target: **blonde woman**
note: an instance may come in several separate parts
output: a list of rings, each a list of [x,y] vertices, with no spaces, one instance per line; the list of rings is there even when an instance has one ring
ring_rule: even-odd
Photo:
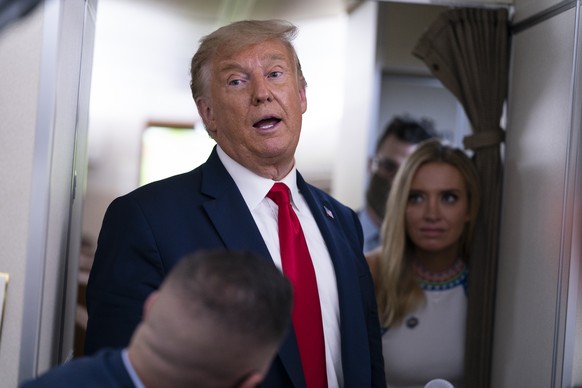
[[[430,140],[420,145],[398,170],[387,204],[387,212],[382,227],[382,247],[366,256],[374,278],[380,321],[383,328],[382,342],[387,385],[391,387],[422,387],[432,379],[441,378],[450,381],[457,387],[463,386],[465,322],[467,303],[466,291],[470,245],[479,205],[478,176],[471,161],[462,151],[443,144],[437,140]]]

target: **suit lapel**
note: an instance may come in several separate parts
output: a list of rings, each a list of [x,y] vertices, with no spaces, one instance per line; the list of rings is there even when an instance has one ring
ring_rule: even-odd
[[[336,272],[338,287],[339,288],[342,283],[344,273],[356,274],[357,270],[351,258],[347,260],[342,257],[351,252],[350,246],[345,241],[346,239],[343,233],[343,226],[341,221],[338,217],[332,204],[324,199],[321,200],[315,197],[311,189],[298,172],[297,177],[298,188],[305,199],[313,215],[325,242]]]
[[[223,241],[226,248],[236,250],[251,249],[267,259],[272,261],[269,251],[237,186],[220,161],[215,148],[204,166],[202,180],[202,193],[210,198],[202,205],[213,225]],[[300,360],[293,329],[291,328],[279,349],[278,356],[296,388],[305,386]]]
[[[293,327],[291,326],[288,333],[280,347],[277,355],[284,367],[293,384],[293,387],[305,387],[306,385],[301,364],[301,362]]]
[[[307,202],[319,228],[328,250],[335,270],[339,302],[342,361],[344,373],[344,386],[349,386],[359,381],[369,381],[369,376],[358,376],[362,369],[353,366],[359,364],[364,365],[368,362],[365,358],[370,356],[367,350],[368,340],[366,323],[361,312],[364,311],[358,277],[360,272],[355,264],[358,259],[365,260],[362,254],[353,252],[353,246],[348,242],[349,238],[344,234],[344,230],[350,230],[332,204],[325,198],[318,198],[298,172],[297,180],[299,189]],[[356,256],[360,254],[360,259]]]
[[[214,148],[202,172],[202,193],[210,198],[202,205],[214,227],[228,249],[239,250],[251,249],[267,259],[272,260],[265,243],[243,198],[234,181],[223,166]]]

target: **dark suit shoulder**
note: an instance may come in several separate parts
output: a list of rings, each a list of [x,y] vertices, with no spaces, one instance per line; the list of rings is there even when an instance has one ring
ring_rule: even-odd
[[[197,168],[184,174],[175,175],[167,178],[152,182],[140,187],[125,195],[126,196],[142,201],[153,200],[163,198],[168,198],[174,196],[183,196],[193,192],[199,190],[202,174],[201,166]]]
[[[311,208],[312,212],[322,211],[325,216],[333,218],[341,227],[341,231],[350,242],[356,247],[363,246],[363,236],[361,226],[356,212],[333,197],[324,191],[312,185],[307,183],[298,174],[298,185],[299,189]],[[361,250],[362,248],[357,248]]]
[[[60,366],[51,369],[35,379],[28,381],[21,385],[21,388],[39,388],[62,387],[86,387],[90,388],[94,387],[129,388],[135,387],[126,369],[122,359],[121,350],[114,350],[108,349],[99,352],[93,356],[90,356],[74,359]]]
[[[137,208],[149,222],[159,222],[164,219],[171,223],[178,217],[186,213],[191,214],[196,211],[196,208],[209,199],[201,193],[202,167],[198,168],[186,173],[173,176],[147,184],[115,199],[109,206],[110,210],[116,212],[127,212]]]

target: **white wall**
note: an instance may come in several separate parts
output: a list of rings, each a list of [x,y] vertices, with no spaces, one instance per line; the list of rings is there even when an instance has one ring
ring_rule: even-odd
[[[350,15],[347,32],[345,65],[347,69],[344,81],[344,94],[343,117],[334,165],[332,184],[332,193],[342,202],[356,210],[363,205],[363,188],[365,184],[368,140],[376,131],[380,85],[381,68],[376,65],[376,44],[378,4],[374,2],[365,2]]]
[[[577,295],[569,287],[570,271],[578,266],[579,258],[571,246],[580,242],[573,232],[574,177],[578,174],[576,163],[580,136],[580,98],[572,98],[581,85],[573,80],[582,74],[573,68],[577,19],[577,10],[572,8],[513,35],[504,182],[502,208],[498,287],[496,309],[492,387],[570,387],[571,371],[564,367],[572,357],[566,324],[573,311],[568,311],[568,300]]]
[[[303,125],[301,137],[296,154],[297,166],[306,179],[314,181],[332,179],[332,173],[340,140],[340,130],[345,113],[343,109],[344,103],[344,86],[343,81],[347,67],[344,59],[346,55],[347,23],[348,17],[344,14],[333,17],[294,21],[299,29],[299,34],[295,42],[295,46],[302,64],[302,68],[308,84],[307,93],[308,108],[303,117]]]
[[[470,124],[461,105],[453,94],[447,89],[437,79],[420,76],[403,76],[384,74],[382,78],[382,89],[380,103],[380,110],[377,128],[376,137],[370,139],[369,154],[372,155],[374,151],[376,140],[383,132],[387,125],[395,115],[409,114],[418,119],[425,117],[431,120],[434,124],[436,129],[443,138],[458,147],[463,147],[462,140],[464,136],[471,133]]]
[[[96,241],[105,209],[113,199],[134,189],[138,186],[141,134],[149,120],[166,121],[192,122],[198,117],[189,88],[189,67],[190,59],[201,37],[214,27],[209,21],[191,19],[187,14],[164,8],[152,2],[140,2],[125,0],[100,0],[97,18],[89,126],[89,169],[83,223],[83,232]]]

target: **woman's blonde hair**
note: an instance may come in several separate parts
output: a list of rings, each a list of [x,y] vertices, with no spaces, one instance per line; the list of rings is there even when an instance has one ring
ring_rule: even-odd
[[[381,325],[387,327],[400,324],[404,316],[418,306],[424,299],[424,294],[415,278],[410,255],[412,244],[406,234],[405,217],[411,183],[417,171],[422,165],[433,162],[442,162],[453,166],[460,172],[466,185],[468,198],[470,219],[461,237],[459,253],[463,259],[467,261],[472,241],[472,237],[478,213],[480,197],[478,183],[478,175],[472,162],[462,150],[446,145],[435,139],[431,139],[420,144],[416,150],[410,155],[399,169],[395,177],[387,202],[387,211],[381,228],[382,246],[377,265],[376,295]]]

